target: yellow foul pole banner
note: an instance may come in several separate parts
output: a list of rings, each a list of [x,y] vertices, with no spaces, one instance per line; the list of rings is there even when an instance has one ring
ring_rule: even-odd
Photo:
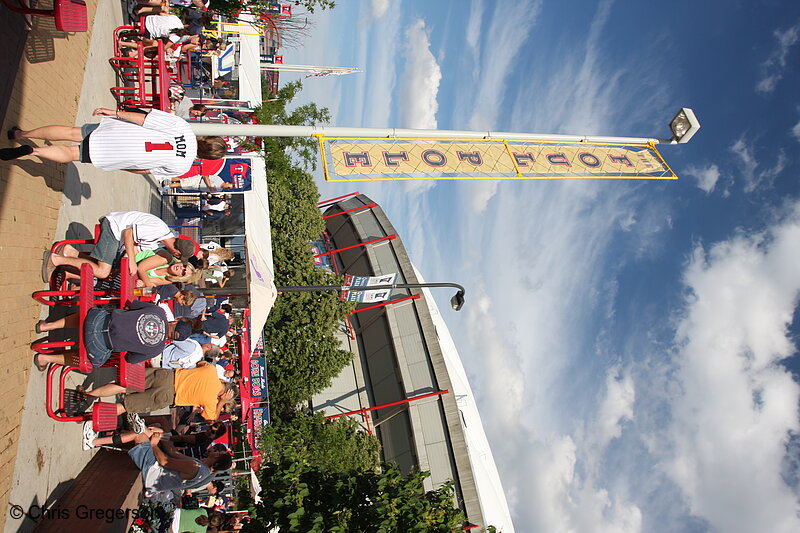
[[[656,149],[655,144],[630,145],[573,143],[503,139],[478,140],[462,139],[416,139],[348,138],[318,136],[326,181],[429,180],[464,179],[678,179]]]

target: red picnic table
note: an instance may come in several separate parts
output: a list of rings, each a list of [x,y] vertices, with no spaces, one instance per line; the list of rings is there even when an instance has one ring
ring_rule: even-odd
[[[10,5],[8,0],[2,0],[7,8],[18,13],[35,16],[50,17],[54,18],[56,29],[60,31],[69,32],[85,32],[88,30],[87,7],[83,0],[53,0],[53,9],[34,9],[24,3],[23,0],[17,0],[17,7]]]
[[[89,373],[93,371],[94,367],[89,359],[84,340],[84,326],[87,313],[98,303],[110,303],[110,299],[99,301],[95,300],[94,277],[91,265],[85,264],[81,266],[80,281],[80,289],[76,291],[40,291],[47,292],[78,293],[65,296],[77,296],[77,302],[74,298],[66,301],[78,304],[79,316],[78,341],[74,341],[33,343],[32,348],[39,353],[78,355],[78,366],[66,365],[51,365],[47,372],[46,393],[46,406],[48,415],[54,420],[63,421],[77,421],[92,420],[95,432],[117,428],[116,404],[106,402],[95,402],[91,415],[82,415],[68,416],[65,410],[65,400],[64,395],[66,380],[69,374],[74,371]],[[145,363],[131,364],[125,358],[125,352],[114,354],[104,366],[118,367],[118,381],[120,385],[142,391],[145,387]],[[128,257],[121,260],[121,288],[116,297],[119,303],[120,308],[124,308],[135,299],[134,292],[138,276],[129,274],[128,265]],[[59,370],[58,401],[58,409],[53,410],[53,378]]]
[[[111,92],[115,97],[126,98],[118,104],[120,108],[126,106],[151,107],[169,112],[170,108],[169,92],[172,74],[164,53],[164,43],[158,39],[156,56],[153,60],[145,57],[143,44],[140,40],[137,44],[137,57],[133,58],[123,55],[119,48],[115,45],[115,51],[116,55],[109,60],[112,65],[118,69],[121,80],[131,84],[112,87]],[[121,33],[136,29],[128,25],[115,29],[115,42]]]

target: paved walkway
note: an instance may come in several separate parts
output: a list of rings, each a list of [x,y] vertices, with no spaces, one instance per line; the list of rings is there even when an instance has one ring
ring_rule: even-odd
[[[46,310],[30,298],[31,293],[44,287],[40,276],[42,253],[55,239],[89,234],[100,216],[114,210],[142,210],[157,213],[158,198],[149,179],[123,172],[102,172],[89,165],[43,163],[29,158],[20,164],[0,163],[0,253],[8,266],[0,281],[0,337],[4,349],[0,353],[0,406],[0,522],[5,532],[30,531],[36,525],[30,518],[10,518],[10,505],[30,506],[50,503],[62,493],[92,455],[81,448],[79,424],[53,422],[44,411],[44,376],[33,367],[29,345],[36,337],[33,328],[35,321],[46,316]],[[30,32],[24,26],[25,18],[1,7],[0,28],[6,43],[17,48],[0,58],[2,72],[17,72],[0,81],[1,146],[9,146],[4,132],[13,125],[29,128],[47,124],[80,124],[96,121],[90,115],[95,107],[114,107],[114,101],[107,89],[116,83],[109,63],[112,29],[122,23],[122,9],[119,0],[88,0],[90,33],[69,35],[55,31],[49,19],[36,19]]]

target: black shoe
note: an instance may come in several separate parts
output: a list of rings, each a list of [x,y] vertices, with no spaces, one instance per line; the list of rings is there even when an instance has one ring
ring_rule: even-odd
[[[17,131],[21,131],[20,127],[14,126],[7,131],[7,136],[8,140],[16,140],[15,134]]]
[[[7,161],[17,159],[17,158],[29,155],[33,152],[33,147],[29,145],[23,145],[13,148],[6,148],[0,149],[0,160]]]

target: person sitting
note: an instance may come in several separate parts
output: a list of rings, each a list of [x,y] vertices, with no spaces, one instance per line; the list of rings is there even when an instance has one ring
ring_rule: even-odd
[[[207,107],[202,104],[195,104],[189,97],[183,96],[177,103],[173,105],[173,111],[178,116],[185,119],[190,120],[205,116],[208,111]]]
[[[163,246],[170,254],[183,262],[187,262],[191,254],[176,247],[176,238],[163,220],[151,214],[137,211],[107,213],[101,220],[99,238],[88,258],[83,256],[73,247],[65,246],[59,255],[46,252],[43,267],[43,281],[48,282],[53,270],[58,266],[67,266],[79,271],[84,263],[92,266],[94,277],[104,279],[109,278],[120,247],[124,247],[126,255],[130,258],[129,265],[130,275],[138,274],[136,259],[138,251],[153,251]]]
[[[190,336],[191,327],[176,330],[175,323],[169,323],[163,309],[151,303],[135,300],[130,303],[127,309],[118,309],[110,310],[99,308],[92,308],[88,312],[83,325],[84,341],[88,357],[94,367],[99,367],[105,364],[113,351],[128,351],[126,359],[133,364],[145,361],[163,352],[167,339],[184,340]],[[63,329],[79,327],[79,314],[75,313],[51,322],[44,320],[37,322],[35,330],[40,333]],[[44,371],[50,363],[65,365],[78,366],[77,355],[54,355],[36,353],[33,361],[39,371]]]
[[[45,126],[26,131],[14,126],[7,133],[9,140],[38,139],[49,141],[73,141],[81,144],[70,146],[51,144],[41,147],[24,144],[15,148],[0,148],[0,160],[11,160],[30,155],[61,163],[77,161],[89,163],[103,170],[124,170],[139,174],[152,174],[157,180],[170,179],[190,171],[195,158],[218,160],[227,154],[228,148],[223,138],[218,136],[204,137],[195,135],[189,123],[180,117],[155,109],[149,111],[135,110],[118,111],[104,108],[97,108],[91,114],[103,117],[99,124],[86,124],[82,128],[56,125]]]
[[[171,526],[170,533],[207,533],[222,531],[232,531],[234,523],[233,519],[227,517],[225,513],[217,510],[197,506],[190,508],[182,505],[181,509],[176,509],[173,515],[173,520]]]
[[[201,344],[191,338],[186,338],[185,340],[175,341],[166,346],[162,354],[161,367],[169,369],[187,368],[195,368],[198,363],[208,358],[214,359],[220,355],[220,348],[211,343]]]
[[[190,261],[183,262],[171,256],[165,251],[149,251],[137,253],[137,271],[143,287],[151,287],[179,282],[184,283],[192,283],[198,280],[202,274]]]
[[[212,266],[225,261],[232,260],[235,255],[233,251],[212,241],[212,242],[205,243],[200,245],[200,250],[197,254],[199,257],[207,260],[208,264]]]
[[[206,285],[216,283],[219,288],[223,288],[234,275],[234,271],[230,270],[224,262],[220,262],[203,270],[202,276]]]
[[[178,448],[180,452],[191,457],[199,458],[206,455],[207,450],[212,443],[227,433],[227,426],[223,423],[218,421],[213,423],[205,430],[173,435],[169,436],[170,441]]]
[[[206,486],[214,478],[214,473],[230,469],[232,465],[232,459],[229,453],[212,451],[204,459],[194,459],[178,452],[169,440],[162,440],[163,432],[160,428],[148,427],[139,434],[127,431],[110,437],[101,437],[94,431],[90,420],[84,424],[83,435],[84,448],[90,449],[99,446],[132,443],[136,445],[129,450],[128,454],[141,471],[146,498],[161,502],[168,502],[179,499],[181,491]]]
[[[187,11],[198,10],[203,12],[207,11],[210,0],[170,0],[167,2],[162,2],[162,0],[137,0],[138,4],[134,12],[138,16],[143,16],[152,13],[170,12],[170,6],[188,8]]]
[[[227,402],[233,399],[237,393],[236,386],[230,383],[224,384],[219,381],[214,366],[201,361],[192,369],[182,369],[146,368],[145,391],[141,392],[126,388],[114,382],[95,387],[92,391],[77,391],[77,395],[89,400],[104,397],[112,397],[120,394],[124,395],[122,402],[116,404],[117,415],[127,414],[130,425],[138,433],[144,431],[144,426],[136,414],[150,412],[173,405],[202,407],[201,416],[208,420],[215,420]]]

